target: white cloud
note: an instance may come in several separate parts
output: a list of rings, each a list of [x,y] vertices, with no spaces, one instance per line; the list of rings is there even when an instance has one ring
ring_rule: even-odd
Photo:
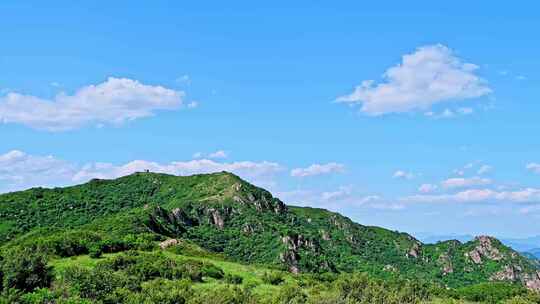
[[[279,172],[283,171],[283,167],[277,163],[264,161],[260,162],[245,161],[225,163],[217,162],[207,159],[201,159],[181,162],[160,163],[142,160],[137,160],[121,165],[115,165],[108,163],[95,163],[85,165],[73,178],[74,181],[85,181],[94,178],[100,178],[105,179],[116,178],[136,172],[141,172],[147,170],[154,172],[178,175],[189,175],[203,173],[208,173],[226,171],[234,173],[251,181],[267,178]]]
[[[296,168],[290,171],[290,175],[294,177],[304,177],[321,175],[326,174],[339,173],[343,173],[345,169],[345,166],[338,163],[332,162],[325,164],[314,164],[306,168]]]
[[[400,179],[410,179],[414,178],[414,174],[413,173],[401,170],[397,170],[393,175],[393,178]]]
[[[422,184],[418,189],[419,192],[424,193],[430,193],[438,189],[438,186],[433,184]]]
[[[405,204],[398,202],[391,202],[385,201],[380,195],[358,195],[351,186],[342,186],[334,191],[325,191],[321,192],[317,190],[299,189],[291,191],[277,192],[276,196],[280,198],[287,203],[295,205],[317,207],[340,212],[349,208],[363,208],[384,210],[395,211],[405,209]]]
[[[437,113],[433,111],[429,111],[424,113],[425,116],[435,119],[445,119],[456,118],[460,116],[470,115],[470,114],[474,113],[474,109],[469,107],[464,107],[453,110],[446,108],[446,109],[439,113]]]
[[[491,184],[491,180],[486,178],[475,177],[469,178],[464,178],[458,177],[460,178],[450,178],[440,183],[445,188],[460,188],[476,186]]]
[[[65,185],[71,182],[71,178],[76,172],[76,166],[67,162],[58,159],[51,156],[33,156],[17,150],[14,150],[0,155],[0,192],[14,191],[37,186],[52,186]]]
[[[214,159],[218,159],[227,158],[228,156],[228,155],[225,151],[221,150],[219,150],[212,153],[210,153],[208,157]]]
[[[478,169],[477,174],[481,175],[491,172],[493,169],[493,167],[489,165],[483,165]]]
[[[7,123],[16,123],[26,125],[33,128],[51,131],[60,131],[74,129],[85,125],[118,124],[137,119],[154,115],[157,110],[173,110],[178,108],[182,105],[184,93],[159,86],[145,85],[138,81],[125,78],[111,78],[104,82],[96,85],[91,85],[80,88],[72,96],[61,93],[50,100],[34,96],[11,92],[0,98],[0,122]]]
[[[390,113],[396,113],[416,111],[429,109],[435,104],[474,98],[486,95],[491,92],[485,81],[474,73],[479,67],[470,63],[466,63],[454,55],[451,48],[438,44],[418,48],[414,53],[403,56],[401,64],[390,68],[384,73],[384,82],[376,84],[373,80],[363,81],[351,94],[340,97],[336,101],[353,105],[361,104],[361,111],[369,115],[380,115]]]
[[[191,156],[195,159],[205,158],[216,159],[224,159],[228,157],[228,153],[226,151],[222,150],[217,150],[217,151],[206,154],[207,153],[197,152],[195,153]]]
[[[526,169],[538,174],[540,174],[540,164],[536,163],[530,163],[526,165]]]
[[[489,189],[472,189],[466,190],[452,194],[428,195],[415,195],[402,198],[401,201],[405,202],[432,203],[457,202],[462,203],[495,201],[521,203],[532,202],[540,202],[540,189],[532,188],[524,188],[526,189],[511,191],[497,191]]]
[[[351,187],[347,187],[343,186],[338,189],[338,190],[334,191],[324,192],[321,195],[321,199],[324,201],[337,201],[342,200],[348,198],[352,195],[352,191]]]
[[[119,165],[108,163],[89,163],[82,166],[58,159],[52,156],[36,156],[15,150],[4,154],[0,154],[0,192],[20,190],[36,186],[61,186],[84,182],[94,178],[107,179],[116,178],[134,173],[148,170],[155,172],[179,175],[189,175],[201,173],[208,173],[226,171],[234,173],[252,182],[268,185],[272,183],[274,177],[285,169],[279,163],[265,161],[259,162],[248,161],[230,162],[218,162],[207,159],[192,160],[183,162],[179,161],[175,162],[163,163],[141,160],[137,160]]]

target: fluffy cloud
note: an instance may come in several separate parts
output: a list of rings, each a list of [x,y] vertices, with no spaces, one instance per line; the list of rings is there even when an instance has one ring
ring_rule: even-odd
[[[81,166],[64,161],[51,156],[38,156],[30,155],[20,151],[11,151],[0,156],[0,192],[19,190],[35,186],[48,186],[67,185],[75,183],[85,182],[94,178],[106,179],[115,178],[147,170],[155,172],[179,175],[186,175],[227,171],[232,172],[255,183],[268,185],[276,174],[281,172],[285,169],[277,163],[264,161],[260,162],[245,161],[233,162],[218,162],[207,159],[202,159],[180,162],[160,163],[142,160],[136,160],[125,164],[117,165],[109,163],[91,163]]]
[[[267,161],[259,162],[246,161],[223,163],[207,159],[201,159],[182,162],[174,162],[162,164],[154,162],[141,160],[136,160],[123,165],[115,165],[108,163],[95,163],[85,165],[73,178],[74,181],[85,181],[94,178],[115,178],[137,172],[148,170],[152,172],[164,173],[178,175],[189,175],[201,173],[208,173],[226,171],[234,173],[242,177],[252,181],[271,176],[283,170],[282,166],[276,163]]]
[[[526,165],[526,169],[535,173],[540,174],[540,164],[536,163],[530,163]]]
[[[50,156],[33,156],[17,150],[14,150],[0,155],[0,192],[4,192],[18,190],[35,186],[53,186],[64,185],[72,181],[70,180],[76,172],[76,166],[69,163]]]
[[[410,179],[414,178],[414,174],[413,173],[401,170],[397,170],[393,175],[392,177],[398,179]]]
[[[444,102],[474,98],[486,95],[491,92],[485,81],[475,74],[479,66],[464,62],[453,53],[448,47],[439,44],[420,47],[414,53],[404,55],[401,64],[390,68],[384,73],[384,82],[376,84],[373,80],[365,80],[350,94],[337,98],[338,102],[354,105],[361,104],[361,111],[369,115],[377,115],[425,110],[430,109],[432,105]],[[468,110],[464,110],[462,114],[467,114]]]
[[[304,177],[320,175],[335,173],[340,173],[344,172],[345,167],[341,164],[333,162],[325,164],[314,164],[306,168],[296,168],[291,171],[290,175],[294,177]]]
[[[532,188],[524,188],[526,189],[511,191],[497,191],[489,189],[471,189],[451,194],[429,195],[415,195],[402,198],[401,201],[406,202],[433,203],[456,202],[462,203],[477,202],[499,201],[503,202],[526,203],[533,203],[540,202],[540,189]]]
[[[405,204],[398,202],[388,202],[378,195],[358,195],[351,186],[342,186],[334,191],[323,191],[303,189],[298,189],[293,191],[277,192],[276,196],[288,203],[303,206],[308,206],[324,208],[336,211],[341,211],[348,208],[363,208],[394,211],[405,209]]]
[[[461,188],[477,186],[490,184],[492,180],[485,178],[476,177],[468,178],[463,178],[461,177],[457,178],[450,178],[440,183],[445,188]]]
[[[138,81],[124,78],[111,78],[104,82],[96,85],[91,85],[80,88],[73,95],[59,94],[50,100],[28,95],[12,92],[0,98],[0,122],[9,123],[17,123],[40,129],[51,131],[60,131],[72,129],[86,125],[119,124],[124,122],[154,115],[157,110],[171,110],[179,108],[183,102],[184,93],[160,86],[145,85]]]

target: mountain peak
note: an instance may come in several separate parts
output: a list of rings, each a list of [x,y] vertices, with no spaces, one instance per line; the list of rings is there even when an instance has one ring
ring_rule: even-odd
[[[112,180],[94,180],[86,184],[64,188],[32,190],[0,195],[0,241],[21,242],[25,234],[42,237],[53,236],[70,231],[76,233],[92,231],[93,238],[105,242],[123,238],[127,235],[151,234],[155,240],[186,239],[209,251],[222,254],[232,259],[250,263],[268,264],[297,272],[317,272],[334,271],[345,272],[366,271],[376,276],[387,276],[389,270],[405,277],[415,278],[420,274],[427,280],[433,280],[451,287],[462,286],[466,283],[477,283],[492,280],[519,282],[531,288],[540,287],[536,265],[492,237],[479,236],[469,243],[443,242],[435,244],[422,244],[410,235],[381,228],[361,225],[339,214],[316,208],[288,207],[269,192],[253,185],[230,172],[177,176],[159,173],[141,172]]]

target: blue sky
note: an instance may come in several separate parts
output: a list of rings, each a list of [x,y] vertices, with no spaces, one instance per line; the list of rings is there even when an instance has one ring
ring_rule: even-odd
[[[5,192],[36,186],[53,186],[80,183],[94,177],[111,178],[146,168],[176,174],[230,170],[276,194],[288,203],[323,207],[342,212],[358,222],[412,232],[492,234],[509,238],[540,234],[536,224],[540,218],[540,149],[538,115],[540,108],[539,70],[538,3],[519,1],[510,6],[495,3],[455,1],[446,5],[420,1],[401,4],[307,1],[261,3],[173,2],[94,1],[85,5],[68,1],[4,1],[0,6],[1,49],[0,62],[0,191]]]

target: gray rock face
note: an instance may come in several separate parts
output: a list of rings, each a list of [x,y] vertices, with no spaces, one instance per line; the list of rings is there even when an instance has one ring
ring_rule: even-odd
[[[521,266],[511,265],[505,265],[504,269],[494,274],[490,279],[496,281],[503,281],[520,282],[527,288],[534,291],[540,291],[540,271],[536,271],[535,273],[523,273]]]
[[[328,231],[322,230],[320,231],[322,239],[326,241],[328,241],[332,238],[330,238],[330,233],[329,235]]]
[[[161,242],[159,245],[161,249],[165,249],[169,247],[174,246],[180,243],[180,241],[176,239],[168,239],[168,240]]]
[[[265,191],[259,192],[255,194],[246,189],[239,183],[237,183],[231,186],[234,193],[233,198],[234,201],[241,204],[254,206],[256,210],[262,212],[267,211],[271,211],[277,214],[281,214],[286,212],[287,208],[285,204],[281,201],[273,197],[270,193]]]
[[[474,249],[465,255],[472,260],[476,264],[483,264],[482,258],[490,259],[491,260],[498,261],[504,258],[504,257],[497,248],[492,245],[493,238],[486,236],[479,236],[474,239],[479,243]]]
[[[454,272],[453,265],[449,257],[446,253],[442,254],[441,254],[438,259],[439,265],[440,263],[442,267],[442,271],[443,275],[446,275]]]
[[[494,274],[490,279],[490,280],[499,281],[510,281],[514,282],[518,279],[519,273],[521,270],[521,268],[512,266],[513,265],[506,265],[503,270],[500,271]]]
[[[523,280],[527,288],[536,291],[540,291],[540,271],[537,271],[536,274],[526,276]]]
[[[308,250],[316,254],[319,250],[318,245],[314,240],[306,238],[301,235],[286,235],[281,238],[282,243],[285,245],[285,251],[280,254],[280,260],[289,267],[289,271],[293,273],[299,273],[300,270],[298,266],[299,261],[300,257],[299,252],[302,249]],[[330,265],[326,264],[321,266],[326,269],[330,269]]]
[[[417,242],[415,242],[408,251],[407,256],[408,257],[418,258],[420,256],[421,248],[421,244]]]
[[[216,210],[213,210],[211,213],[213,221],[213,224],[219,228],[219,229],[223,229],[225,224],[224,220],[220,213]]]

